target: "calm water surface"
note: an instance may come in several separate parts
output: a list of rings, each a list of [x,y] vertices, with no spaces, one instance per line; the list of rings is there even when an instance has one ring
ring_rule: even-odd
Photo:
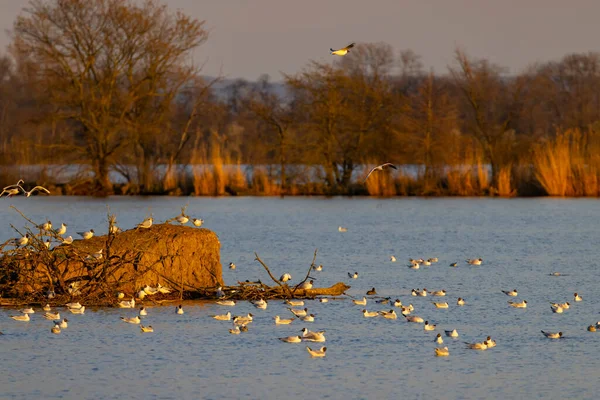
[[[364,319],[361,310],[348,299],[325,303],[307,302],[308,309],[317,316],[314,323],[295,322],[288,326],[274,326],[273,315],[288,316],[287,308],[279,301],[270,302],[267,310],[258,310],[244,302],[233,308],[233,314],[255,313],[249,332],[236,336],[228,334],[229,323],[212,320],[211,314],[224,313],[230,308],[207,303],[184,303],[185,315],[176,315],[173,307],[151,307],[145,322],[156,328],[153,334],[140,334],[139,327],[121,322],[118,317],[136,315],[134,310],[91,309],[84,315],[67,315],[71,325],[59,335],[49,334],[52,323],[43,319],[39,309],[28,324],[11,320],[14,309],[0,309],[0,398],[16,399],[49,398],[89,399],[112,398],[180,399],[267,398],[349,398],[470,399],[485,398],[554,399],[594,397],[598,387],[600,333],[586,332],[586,326],[600,320],[600,293],[598,289],[598,249],[600,202],[593,200],[525,199],[432,199],[208,198],[112,198],[108,199],[38,197],[0,200],[1,241],[16,236],[10,226],[23,227],[25,221],[8,206],[12,203],[35,221],[67,222],[68,234],[93,228],[98,233],[106,233],[106,204],[116,214],[119,225],[129,229],[151,212],[157,222],[175,216],[189,200],[188,215],[205,219],[205,226],[220,235],[222,265],[235,261],[237,270],[223,269],[226,283],[268,277],[254,259],[255,250],[277,276],[290,271],[295,281],[305,276],[315,248],[319,248],[317,263],[323,263],[323,272],[314,272],[319,287],[342,281],[353,286],[347,293],[358,298],[374,286],[380,296],[389,296],[414,305],[416,314],[438,325],[436,332],[423,332],[422,325],[376,318]],[[303,344],[282,344],[277,337],[299,334],[304,325],[312,330],[326,330],[328,352],[325,359],[310,359]],[[451,357],[435,358],[435,333],[457,328],[460,339],[445,338]],[[502,289],[516,289],[529,304],[527,310],[509,308]],[[482,341],[489,334],[497,340],[498,347],[483,352],[466,349],[464,342]],[[410,289],[425,287],[430,290],[447,289],[447,298],[411,298]],[[549,302],[571,302],[576,291],[585,298],[563,314],[552,314]],[[408,258],[438,257],[441,262],[415,271],[406,268]],[[541,335],[540,330],[563,331],[566,339],[552,341]],[[485,261],[481,267],[467,266],[464,259],[482,257]],[[450,309],[434,309],[433,300],[448,300]],[[370,300],[367,310],[389,309]],[[456,307],[456,297],[466,298],[467,306]],[[358,280],[348,279],[349,272],[359,271]],[[458,268],[447,267],[453,261],[462,261]],[[550,277],[552,271],[560,271],[566,276]],[[349,228],[347,233],[337,232],[340,225]],[[391,254],[399,259],[395,264],[388,261]]]

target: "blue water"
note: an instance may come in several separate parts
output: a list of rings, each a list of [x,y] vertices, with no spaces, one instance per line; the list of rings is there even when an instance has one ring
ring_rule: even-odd
[[[99,233],[106,232],[106,204],[124,229],[132,227],[151,212],[157,222],[175,216],[188,201],[188,215],[205,219],[205,226],[220,235],[223,275],[227,284],[248,279],[270,280],[254,258],[255,250],[277,276],[289,271],[296,282],[305,276],[316,247],[323,272],[312,272],[317,286],[327,286],[342,280],[353,287],[347,293],[358,299],[374,286],[380,296],[390,296],[415,305],[414,313],[438,325],[436,332],[423,332],[422,324],[363,317],[361,311],[389,309],[370,300],[366,307],[353,305],[349,297],[327,303],[308,301],[306,307],[317,316],[314,323],[295,322],[288,326],[274,326],[272,316],[290,317],[283,302],[271,301],[267,310],[259,310],[247,303],[240,303],[231,310],[240,315],[251,311],[256,317],[247,333],[229,335],[230,323],[213,320],[209,315],[226,312],[230,308],[204,302],[184,303],[185,315],[177,315],[173,306],[151,307],[144,323],[154,326],[155,333],[141,334],[138,327],[121,322],[118,317],[136,315],[134,310],[110,309],[89,309],[85,315],[67,315],[67,309],[60,310],[70,321],[70,326],[59,335],[50,334],[52,323],[43,319],[38,309],[28,324],[9,319],[16,309],[0,309],[0,398],[18,399],[45,398],[93,399],[104,398],[222,398],[415,398],[422,399],[534,398],[555,399],[593,397],[598,386],[600,333],[587,332],[585,327],[600,320],[597,284],[599,252],[596,241],[600,231],[594,217],[600,213],[600,201],[581,199],[432,199],[210,198],[97,198],[41,197],[0,200],[1,241],[16,237],[9,224],[21,229],[26,221],[8,207],[13,204],[39,224],[49,218],[56,227],[63,221],[69,226],[67,235],[92,228]],[[327,357],[312,360],[302,344],[284,344],[276,338],[298,334],[303,327],[326,331]],[[458,339],[444,338],[451,355],[446,358],[434,357],[434,335],[455,327],[461,335]],[[528,309],[511,309],[502,290],[517,288]],[[482,341],[489,334],[498,341],[497,347],[486,351],[469,350],[463,342]],[[416,270],[406,268],[408,258],[439,257],[439,263]],[[447,289],[446,298],[410,297],[412,287],[432,290]],[[552,314],[550,302],[571,302],[572,307],[563,314]],[[548,340],[539,330],[564,331],[565,340]],[[480,267],[465,265],[464,259],[482,257],[484,261]],[[450,309],[435,309],[431,301],[448,301]],[[585,297],[582,303],[572,303],[574,291]],[[456,307],[457,296],[465,298],[467,306]],[[351,281],[346,272],[359,271],[359,278]],[[226,269],[230,261],[238,265],[236,270]],[[448,263],[459,261],[459,268],[449,268]],[[337,232],[340,225],[348,228],[348,233]],[[566,276],[549,276],[557,270]],[[399,262],[388,261],[393,253]]]

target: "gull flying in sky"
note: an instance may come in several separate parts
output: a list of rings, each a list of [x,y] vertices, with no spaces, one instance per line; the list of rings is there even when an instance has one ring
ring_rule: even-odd
[[[397,170],[397,168],[394,164],[390,163],[386,163],[379,165],[370,170],[364,181],[366,182],[366,181],[369,177],[374,171],[383,171],[383,169],[387,167],[392,168]]]
[[[354,47],[355,43],[352,43],[347,46],[343,48],[335,50],[331,48],[330,47],[331,55],[345,56],[343,55],[345,55],[349,52],[352,47]]]

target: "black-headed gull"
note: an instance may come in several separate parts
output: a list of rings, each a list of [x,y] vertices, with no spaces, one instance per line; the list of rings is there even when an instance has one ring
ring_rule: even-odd
[[[371,169],[364,180],[364,183],[374,171],[383,171],[385,167],[386,169],[387,167],[398,170],[397,169],[397,168],[394,164],[390,163],[386,163],[379,165]]]
[[[350,49],[355,46],[355,43],[354,42],[342,48],[335,50],[332,48],[330,48],[330,54],[332,55],[343,56],[350,52]]]

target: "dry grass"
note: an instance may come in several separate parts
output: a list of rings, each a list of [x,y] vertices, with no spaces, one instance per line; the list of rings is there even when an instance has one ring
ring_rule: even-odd
[[[512,197],[516,196],[517,192],[513,187],[512,182],[512,165],[506,165],[501,167],[498,173],[498,178],[497,187],[495,191],[498,196],[505,197]]]

